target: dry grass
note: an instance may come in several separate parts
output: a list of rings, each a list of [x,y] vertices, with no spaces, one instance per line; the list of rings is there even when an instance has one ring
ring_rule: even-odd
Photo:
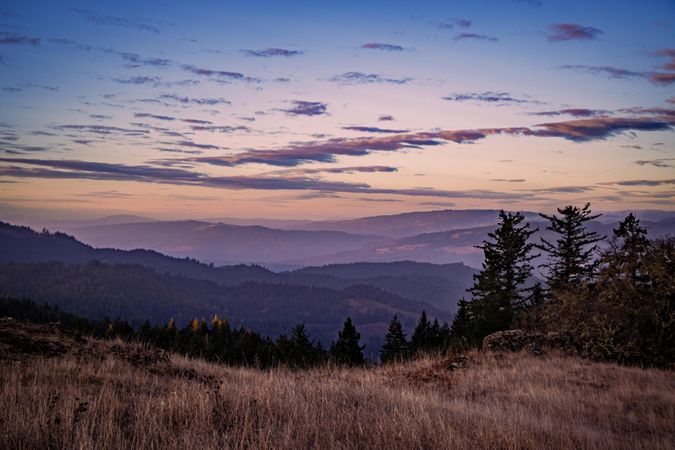
[[[447,448],[539,449],[544,448],[626,448],[669,449],[675,441],[675,379],[672,372],[627,368],[550,355],[538,358],[524,354],[469,354],[469,367],[449,372],[445,362],[432,358],[389,367],[368,369],[325,368],[299,373],[281,369],[269,371],[225,367],[173,356],[169,362],[158,360],[146,364],[136,358],[123,357],[122,344],[88,342],[87,349],[100,344],[101,352],[69,352],[53,357],[23,355],[4,362],[0,371],[0,448],[80,448],[84,449],[125,448],[253,448],[257,449],[340,448],[408,449]],[[139,346],[127,346],[126,351],[135,355],[146,351]]]

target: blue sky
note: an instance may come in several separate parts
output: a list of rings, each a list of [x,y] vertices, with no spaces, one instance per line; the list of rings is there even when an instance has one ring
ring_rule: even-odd
[[[5,1],[0,9],[0,211],[3,218],[92,216],[116,213],[136,213],[171,218],[226,215],[307,218],[344,217],[446,207],[550,210],[564,203],[591,202],[598,209],[674,209],[675,2],[589,1],[484,0],[459,2],[125,2],[69,2]]]

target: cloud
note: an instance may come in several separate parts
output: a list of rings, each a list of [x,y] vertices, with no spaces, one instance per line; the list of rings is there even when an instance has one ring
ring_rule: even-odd
[[[274,57],[290,57],[302,55],[305,52],[297,50],[291,50],[279,48],[268,48],[261,50],[240,50],[244,55],[250,57],[261,57],[265,58]]]
[[[175,94],[163,94],[158,97],[159,99],[167,101],[173,101],[184,104],[206,105],[211,106],[219,104],[230,105],[231,102],[222,98],[193,98],[184,96],[180,96]]]
[[[226,133],[233,133],[238,131],[247,132],[251,131],[249,127],[243,126],[224,126],[202,125],[192,125],[190,128],[195,131],[204,131]]]
[[[193,124],[202,125],[211,125],[212,123],[211,121],[198,119],[181,119],[182,122]]]
[[[472,40],[482,40],[492,42],[499,42],[499,39],[495,37],[482,34],[472,33],[464,32],[466,33],[461,33],[452,38],[456,41],[469,39]]]
[[[102,180],[127,181],[180,185],[199,186],[228,189],[294,190],[317,191],[331,193],[384,194],[391,195],[451,198],[479,198],[507,200],[530,198],[533,194],[523,193],[507,193],[485,190],[472,190],[460,191],[438,190],[430,188],[392,189],[374,188],[365,183],[353,183],[324,181],[311,178],[297,177],[289,178],[279,177],[213,176],[178,168],[155,167],[147,165],[132,165],[104,163],[75,160],[62,160],[19,158],[0,158],[0,162],[13,164],[9,166],[0,166],[0,176],[6,177],[29,178]],[[34,166],[29,168],[17,166],[16,164]]]
[[[377,151],[386,152],[416,149],[427,146],[443,145],[449,142],[460,143],[472,143],[493,135],[503,135],[533,137],[557,137],[576,142],[602,140],[626,131],[664,131],[672,129],[675,124],[675,116],[663,114],[654,116],[636,117],[603,117],[544,123],[528,127],[492,128],[484,128],[469,130],[448,130],[400,134],[384,136],[353,138],[335,138],[324,141],[305,142],[270,150],[251,150],[221,157],[197,158],[191,161],[226,166],[234,166],[252,163],[291,167],[310,162],[334,162],[338,156],[363,156]]]
[[[600,185],[608,185],[631,186],[652,186],[671,185],[675,184],[675,179],[649,180],[641,180],[625,180],[609,182],[597,183]]]
[[[583,193],[591,191],[595,189],[594,187],[590,186],[558,186],[560,187],[555,187],[536,189],[531,189],[530,192],[547,193]]]
[[[573,40],[591,40],[596,38],[604,32],[597,28],[589,26],[584,26],[571,23],[559,23],[557,24],[553,24],[548,27],[547,39],[551,42],[557,42]]]
[[[517,183],[521,183],[526,181],[526,180],[521,178],[519,179],[509,179],[495,178],[490,180],[490,181],[497,182],[502,182]]]
[[[374,83],[397,84],[405,84],[413,80],[412,78],[408,77],[396,78],[392,78],[383,75],[371,73],[370,74],[361,72],[352,71],[336,75],[330,78],[329,81],[347,85],[354,84],[369,84]]]
[[[139,118],[150,118],[158,120],[167,121],[173,121],[177,119],[173,116],[157,115],[149,113],[134,113],[134,117]]]
[[[117,78],[113,78],[113,81],[120,84],[146,85],[159,86],[161,83],[161,78],[152,76],[133,76],[135,77]]]
[[[282,170],[270,172],[274,174],[295,175],[307,175],[327,173],[336,174],[368,173],[387,173],[398,172],[397,168],[389,166],[353,166],[349,167],[314,168]]]
[[[41,39],[36,37],[32,37],[10,32],[0,32],[0,45],[30,45],[35,46],[40,45]]]
[[[665,85],[669,85],[675,82],[675,73],[665,73],[653,72],[648,75],[649,80],[654,84]]]
[[[148,134],[149,130],[137,129],[132,129],[94,124],[73,124],[71,125],[56,125],[51,127],[54,129],[64,131],[77,131],[98,134],[104,135],[115,134],[131,135]]]
[[[83,17],[88,21],[100,25],[108,25],[134,29],[142,31],[146,31],[154,33],[158,33],[160,32],[159,28],[142,22],[111,16],[107,16],[99,15],[90,11],[81,9],[71,9],[71,11]]]
[[[446,208],[452,208],[456,206],[456,203],[450,202],[422,202],[418,204],[421,206],[428,206]]]
[[[304,116],[313,116],[322,115],[327,113],[327,104],[322,102],[318,102],[302,101],[297,100],[292,102],[293,106],[287,109],[281,109],[287,114],[293,116],[303,115]]]
[[[184,70],[196,75],[210,77],[222,82],[242,81],[247,82],[259,82],[262,80],[252,77],[248,77],[241,73],[237,72],[202,68],[192,65],[184,64],[180,66]]]
[[[473,24],[470,20],[459,18],[448,18],[441,22],[435,24],[437,28],[446,29],[454,29],[455,27],[460,28],[468,28]]]
[[[173,145],[177,145],[177,146],[193,148],[202,149],[221,149],[221,147],[215,145],[209,144],[202,144],[196,143],[192,141],[186,140],[182,140],[177,142],[172,143],[168,143],[168,144]]]
[[[408,130],[386,129],[376,127],[360,126],[349,126],[345,127],[341,129],[353,131],[373,133],[396,134],[406,133],[410,131]]]
[[[609,112],[605,110],[600,110],[580,108],[568,108],[559,110],[547,111],[535,112],[529,113],[529,115],[536,116],[553,116],[568,115],[576,117],[589,117],[607,114]]]
[[[390,115],[386,114],[388,115],[381,115],[378,117],[378,121],[393,121],[395,120],[394,116]],[[673,100],[673,103],[675,103],[675,97],[671,100]]]
[[[387,51],[391,52],[393,51],[400,52],[406,50],[402,46],[398,45],[383,43],[372,42],[370,43],[366,43],[361,46],[362,49],[375,50]]]
[[[671,60],[662,66],[662,69],[670,71],[675,71],[675,48],[665,48],[655,52],[655,56],[668,58]]]
[[[660,158],[662,159],[645,160],[641,160],[635,161],[635,164],[642,166],[650,165],[654,167],[662,168],[666,168],[673,167],[673,163],[670,161],[675,161],[675,158]]]
[[[624,69],[603,65],[599,66],[591,65],[566,65],[560,66],[561,69],[565,69],[581,71],[596,75],[604,75],[610,78],[615,78],[620,79],[642,77],[646,75],[642,72],[640,72]]]
[[[451,94],[445,97],[441,97],[445,100],[458,102],[471,101],[475,102],[498,103],[529,103],[533,101],[514,97],[513,95],[506,92],[498,92],[486,91],[488,92],[476,93],[465,93]]]

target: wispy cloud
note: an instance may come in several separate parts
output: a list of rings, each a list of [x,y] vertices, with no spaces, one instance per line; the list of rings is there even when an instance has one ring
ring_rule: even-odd
[[[444,20],[435,24],[436,27],[442,29],[466,28],[469,28],[473,23],[469,20],[461,18],[448,18]]]
[[[235,166],[243,164],[258,163],[279,166],[295,166],[309,162],[334,162],[338,156],[364,156],[376,151],[387,152],[442,145],[448,142],[461,143],[472,143],[493,135],[502,135],[536,137],[556,137],[575,142],[584,142],[596,140],[602,140],[626,131],[663,131],[672,129],[675,124],[675,117],[667,115],[640,117],[603,117],[557,122],[543,123],[528,127],[492,128],[483,128],[471,130],[450,130],[390,135],[385,136],[354,138],[334,138],[326,141],[298,143],[285,147],[269,150],[252,150],[227,156],[204,159],[196,158],[191,161],[226,166]]]
[[[575,40],[589,40],[596,39],[599,35],[603,34],[603,31],[597,28],[590,26],[584,26],[572,23],[560,23],[556,24],[553,24],[548,27],[547,38],[550,42],[557,42]]]
[[[466,33],[461,33],[455,36],[454,39],[455,41],[466,40],[479,40],[493,42],[498,42],[499,40],[497,37],[481,34],[465,32]]]
[[[346,126],[341,129],[352,131],[372,133],[395,134],[407,133],[410,130],[389,129],[385,129],[377,127],[361,126]]]
[[[581,108],[566,108],[558,110],[535,112],[529,113],[529,115],[538,116],[552,116],[569,115],[575,117],[589,117],[607,114],[610,113],[606,110],[602,110]]]
[[[383,115],[381,115],[378,117],[378,121],[393,121],[395,120],[394,116],[387,114]],[[673,98],[673,103],[675,103],[675,98]]]
[[[498,182],[518,183],[522,183],[526,181],[526,180],[521,178],[515,179],[514,179],[494,178],[489,181]]]
[[[297,100],[292,102],[292,107],[285,109],[281,109],[287,114],[293,116],[313,116],[322,115],[327,113],[327,104],[322,102],[302,101]]]
[[[29,45],[36,46],[40,44],[41,40],[40,38],[28,36],[10,32],[0,32],[0,45]]]
[[[302,55],[305,51],[295,50],[291,50],[280,48],[266,48],[268,49],[256,50],[252,50],[246,49],[240,50],[244,55],[250,57],[260,57],[264,58],[277,57],[290,57]]]
[[[366,43],[361,46],[362,49],[375,50],[387,51],[392,52],[400,52],[405,50],[403,46],[397,45],[384,43],[374,42]]]
[[[376,188],[364,183],[351,183],[326,181],[303,177],[257,177],[235,176],[226,177],[212,176],[184,169],[135,165],[116,164],[73,160],[34,159],[28,158],[0,158],[0,162],[12,164],[8,166],[0,166],[0,176],[22,178],[74,179],[128,181],[179,185],[198,186],[227,189],[293,190],[314,191],[333,193],[346,193],[453,198],[478,198],[508,200],[531,198],[531,193],[508,193],[486,190],[438,190],[430,188],[392,189]]]
[[[172,101],[184,104],[188,104],[203,105],[211,106],[221,104],[230,106],[231,102],[222,98],[197,98],[184,96],[180,96],[176,94],[161,94],[158,98],[165,101]]]
[[[250,77],[238,72],[203,68],[192,65],[184,64],[180,67],[186,71],[197,75],[212,78],[222,82],[242,81],[247,82],[260,82],[261,80],[254,77]]]
[[[506,92],[499,92],[487,91],[480,93],[456,93],[443,97],[444,100],[459,102],[471,101],[472,102],[499,103],[534,103],[534,101],[528,99],[515,97],[514,95]]]
[[[563,65],[559,67],[562,69],[575,70],[590,73],[596,75],[603,75],[608,77],[621,79],[626,78],[635,78],[644,77],[644,73],[636,71],[604,65],[586,65],[580,64],[578,65]]]
[[[675,178],[673,179],[650,180],[644,179],[626,180],[607,182],[597,183],[600,185],[608,185],[631,186],[652,186],[671,185],[675,185]]]
[[[370,84],[374,83],[391,84],[405,84],[413,80],[409,77],[394,78],[379,74],[371,73],[366,73],[353,71],[336,75],[330,78],[330,81],[345,85],[354,84]]]
[[[635,164],[642,166],[650,165],[651,166],[661,168],[669,168],[674,166],[673,161],[675,161],[675,158],[660,158],[662,159],[645,160],[641,160],[635,161]]]
[[[80,9],[71,9],[72,12],[77,14],[89,21],[98,25],[108,25],[134,29],[142,31],[146,31],[154,33],[158,33],[161,31],[155,26],[142,21],[132,20],[118,17],[102,15],[97,14],[88,10]]]
[[[148,113],[134,113],[134,117],[139,118],[148,118],[165,121],[173,121],[177,119],[173,116],[159,115]]]

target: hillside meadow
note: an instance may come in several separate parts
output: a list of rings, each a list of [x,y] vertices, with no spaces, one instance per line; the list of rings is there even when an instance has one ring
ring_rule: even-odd
[[[539,357],[524,353],[468,352],[465,361],[431,356],[402,364],[352,369],[327,366],[307,371],[297,371],[281,368],[266,370],[232,367],[188,359],[136,344],[129,344],[119,340],[101,341],[63,333],[54,327],[4,322],[0,330],[0,436],[2,448],[79,448],[83,449],[156,448],[356,449],[489,448],[521,449],[562,448],[617,449],[670,449],[675,441],[675,378],[671,371],[622,367],[548,353]]]

